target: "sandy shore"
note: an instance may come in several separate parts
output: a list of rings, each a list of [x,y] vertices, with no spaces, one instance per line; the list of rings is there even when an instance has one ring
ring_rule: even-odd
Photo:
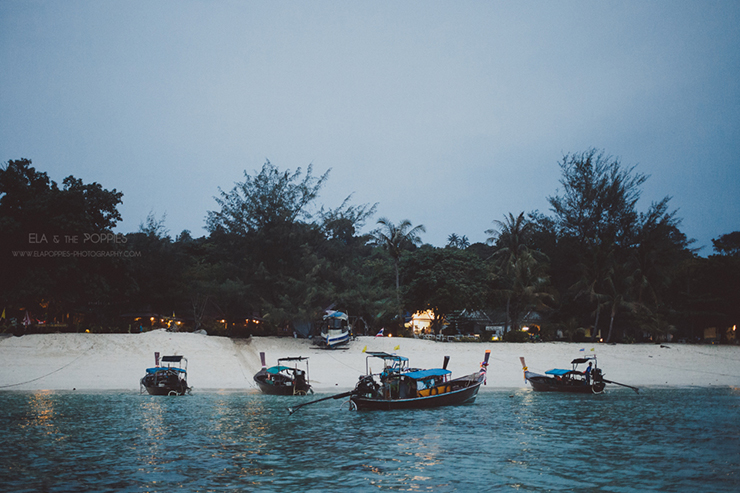
[[[350,343],[348,349],[331,351],[315,349],[309,340],[271,337],[240,340],[187,333],[171,333],[160,330],[141,334],[50,334],[0,338],[0,390],[139,390],[139,380],[154,363],[154,353],[184,355],[188,360],[188,382],[196,390],[235,390],[258,391],[251,377],[261,368],[259,353],[266,352],[268,366],[274,365],[280,356],[308,356],[310,381],[317,392],[351,389],[365,371],[366,357],[362,350],[392,352],[408,357],[412,367],[423,368],[440,367],[445,355],[451,356],[449,367],[455,377],[476,372],[487,348],[491,350],[488,384],[484,389],[525,387],[519,357],[524,357],[530,369],[539,373],[552,368],[569,368],[572,358],[595,353],[607,379],[635,386],[740,386],[740,347],[672,344],[661,345],[651,344],[620,345],[564,343],[539,343],[535,344],[439,342],[412,339],[361,337]],[[380,370],[379,360],[370,363],[372,371]]]

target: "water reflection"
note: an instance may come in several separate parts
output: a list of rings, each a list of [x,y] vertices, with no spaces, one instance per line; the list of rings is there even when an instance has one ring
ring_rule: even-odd
[[[55,410],[55,394],[51,391],[42,390],[29,395],[28,402],[28,409],[26,413],[26,420],[20,427],[33,429],[47,435],[58,435],[59,431],[55,423],[55,419],[58,413]]]

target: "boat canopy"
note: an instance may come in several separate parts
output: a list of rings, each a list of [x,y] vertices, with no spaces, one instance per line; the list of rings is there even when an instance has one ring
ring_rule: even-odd
[[[286,370],[293,370],[293,368],[284,366],[274,366],[269,368],[265,370],[269,373],[273,374],[277,374],[281,371]]]
[[[546,374],[551,375],[561,376],[572,372],[574,370],[556,369],[552,369],[545,372]]]
[[[400,356],[384,352],[375,352],[367,351],[366,353],[367,355],[377,357],[383,359],[391,359],[401,361],[408,361],[407,357]]]
[[[175,362],[179,363],[183,358],[183,356],[179,355],[176,356],[174,355],[170,356],[162,356],[161,361],[164,362]]]
[[[187,372],[183,369],[175,367],[155,367],[153,368],[148,368],[147,367],[146,372],[150,374],[153,374],[159,371],[174,371],[183,373]]]
[[[573,360],[572,360],[571,364],[582,364],[592,360],[594,360],[595,362],[596,358],[594,357],[585,357],[583,358],[577,358]]]
[[[442,376],[450,374],[452,372],[449,370],[443,369],[437,368],[439,369],[432,369],[420,370],[404,373],[402,375],[416,380],[420,380],[425,378],[437,376]]]
[[[301,361],[309,359],[309,357],[304,357],[301,356],[297,357],[288,357],[280,358],[279,357],[278,362],[283,361]]]

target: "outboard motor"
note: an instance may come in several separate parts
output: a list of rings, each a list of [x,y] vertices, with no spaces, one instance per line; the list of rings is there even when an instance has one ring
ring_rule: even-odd
[[[373,378],[371,375],[366,375],[364,376],[360,376],[358,383],[355,389],[355,393],[361,395],[368,395],[368,394],[373,396],[377,393],[380,386]]]

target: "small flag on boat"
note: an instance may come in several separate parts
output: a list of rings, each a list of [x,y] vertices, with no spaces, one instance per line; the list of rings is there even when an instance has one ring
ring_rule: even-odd
[[[367,345],[362,349],[362,353],[365,353],[367,349]]]
[[[2,312],[2,316],[1,314],[0,319],[4,319],[6,318],[5,311],[5,307]]]
[[[400,349],[400,345],[398,345],[394,347],[394,350],[398,350]]]
[[[383,337],[384,333],[384,329],[382,327],[381,329],[376,335],[376,337]]]
[[[596,349],[592,348],[590,350],[591,352],[595,352],[593,351]]]
[[[585,350],[585,348],[582,348],[578,351],[584,352]]]

